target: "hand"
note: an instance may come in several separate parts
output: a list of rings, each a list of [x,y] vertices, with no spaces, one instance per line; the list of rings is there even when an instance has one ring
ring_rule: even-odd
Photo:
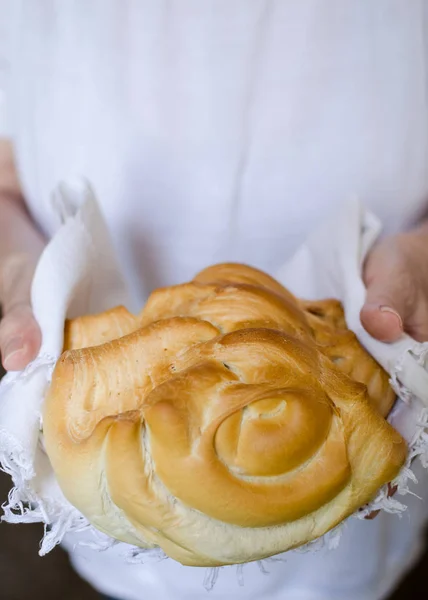
[[[35,268],[35,261],[25,254],[11,256],[0,264],[0,302],[2,306],[3,317],[0,323],[0,347],[3,365],[5,369],[14,371],[23,369],[38,353],[41,342],[41,333],[32,313],[30,297],[31,284]]]
[[[373,337],[386,342],[395,342],[406,332],[418,341],[428,341],[428,230],[426,225],[418,230],[384,239],[373,248],[366,261],[363,276],[367,291],[365,304],[361,312],[361,320],[364,327]],[[393,497],[398,488],[388,484],[388,497]],[[380,511],[376,510],[365,517],[370,520],[377,517]]]
[[[385,239],[375,246],[369,255],[365,265],[363,277],[367,290],[366,302],[361,312],[361,321],[366,330],[374,337],[385,342],[396,342],[405,332],[418,341],[428,341],[428,226],[424,225],[419,229]]]

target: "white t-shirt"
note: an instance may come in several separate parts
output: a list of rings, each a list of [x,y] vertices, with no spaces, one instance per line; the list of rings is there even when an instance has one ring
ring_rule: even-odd
[[[273,273],[315,225],[349,196],[356,194],[383,219],[387,231],[394,232],[412,223],[425,210],[428,193],[428,4],[427,0],[169,0],[0,0],[0,134],[12,136],[23,187],[33,218],[49,235],[56,227],[48,205],[49,194],[60,178],[85,174],[95,186],[138,307],[154,287],[188,280],[200,268],[222,260],[244,261]],[[239,586],[234,567],[223,568],[210,598],[252,598],[322,600],[380,600],[418,555],[421,527],[428,512],[426,502],[410,499],[411,509],[403,519],[383,514],[370,523],[350,520],[338,551],[307,554],[287,553],[286,562],[272,562],[267,576],[254,564],[244,566],[244,586]],[[124,565],[116,548],[99,554],[85,547],[71,554],[77,570],[103,592],[128,600],[204,599],[203,570],[183,567],[169,560],[143,565]],[[418,493],[428,500],[428,477],[422,473]],[[76,539],[67,540],[70,549]]]

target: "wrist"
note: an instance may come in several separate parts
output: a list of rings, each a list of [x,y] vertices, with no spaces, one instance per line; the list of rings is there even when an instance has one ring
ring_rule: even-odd
[[[35,256],[25,252],[13,252],[0,259],[0,305],[2,305],[10,295],[9,291],[17,286],[26,288],[27,293],[29,294],[33,278],[39,255]]]

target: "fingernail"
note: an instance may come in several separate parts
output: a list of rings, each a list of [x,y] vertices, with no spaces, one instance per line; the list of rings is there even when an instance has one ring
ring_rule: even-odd
[[[13,357],[24,349],[24,345],[22,337],[16,337],[11,340],[6,346],[3,353],[3,364],[6,370],[8,370],[8,364]]]
[[[403,330],[404,328],[403,322],[401,317],[397,311],[391,307],[383,305],[379,307],[381,312],[384,312],[393,314],[397,319],[399,323],[400,329]]]

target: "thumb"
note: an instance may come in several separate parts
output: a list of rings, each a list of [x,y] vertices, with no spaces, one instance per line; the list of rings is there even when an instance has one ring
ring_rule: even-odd
[[[400,269],[389,259],[383,261],[382,252],[378,255],[374,254],[367,265],[365,272],[365,281],[367,288],[366,299],[360,315],[362,324],[370,335],[383,342],[393,342],[399,340],[404,331],[404,323],[409,312],[412,295],[412,291],[409,286],[403,285],[403,278],[400,274]]]
[[[22,370],[38,353],[41,343],[41,334],[40,329],[33,315],[31,307],[30,292],[34,266],[26,257],[19,257],[8,262],[7,266],[3,264],[1,272],[1,300],[3,312],[3,317],[0,323],[0,351],[4,368],[9,371]]]
[[[378,340],[385,342],[393,342],[398,340],[402,335],[404,330],[403,323],[400,313],[397,309],[392,306],[393,302],[388,302],[381,294],[373,297],[368,296],[360,315],[362,324],[368,333]]]

